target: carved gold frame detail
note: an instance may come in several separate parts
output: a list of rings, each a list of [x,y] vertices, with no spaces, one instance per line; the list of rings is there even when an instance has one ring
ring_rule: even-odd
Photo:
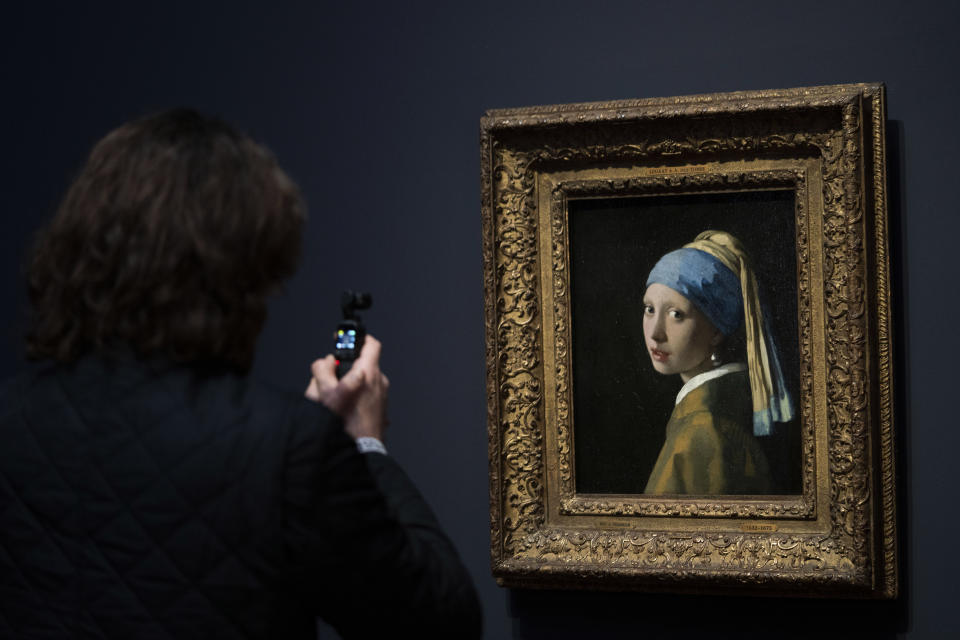
[[[893,436],[890,294],[885,171],[885,98],[882,84],[860,84],[494,110],[481,119],[482,202],[492,571],[501,585],[558,588],[712,590],[731,592],[896,597],[898,582]],[[574,485],[567,204],[569,198],[732,192],[785,188],[795,192],[802,463],[801,495],[706,498],[577,494]]]

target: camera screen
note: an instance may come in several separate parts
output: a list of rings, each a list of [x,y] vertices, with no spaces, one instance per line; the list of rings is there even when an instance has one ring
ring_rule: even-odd
[[[337,350],[352,350],[356,348],[356,330],[352,329],[338,329],[336,347]]]

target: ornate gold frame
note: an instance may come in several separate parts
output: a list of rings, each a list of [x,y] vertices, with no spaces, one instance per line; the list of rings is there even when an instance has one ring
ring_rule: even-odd
[[[482,196],[492,569],[500,585],[559,588],[714,590],[741,592],[896,597],[898,585],[884,129],[885,102],[883,85],[859,84],[487,111],[481,122]],[[569,198],[752,190],[787,187],[796,193],[796,238],[803,472],[802,495],[712,499],[576,494],[573,479],[567,202]]]

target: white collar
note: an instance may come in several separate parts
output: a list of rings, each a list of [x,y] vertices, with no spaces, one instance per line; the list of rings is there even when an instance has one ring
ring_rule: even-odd
[[[720,377],[729,373],[739,372],[746,369],[745,363],[729,363],[706,372],[697,375],[691,378],[683,385],[676,398],[675,404],[679,404],[685,396],[698,387],[706,382]]]

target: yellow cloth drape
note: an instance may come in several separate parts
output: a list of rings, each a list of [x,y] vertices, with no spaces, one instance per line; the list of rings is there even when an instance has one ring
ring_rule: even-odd
[[[685,247],[702,251],[716,258],[733,273],[739,277],[743,300],[747,360],[754,416],[754,435],[769,435],[772,422],[786,422],[793,418],[792,405],[786,392],[775,347],[768,332],[760,301],[756,279],[745,250],[739,240],[730,234],[722,231],[709,230],[701,233]]]

